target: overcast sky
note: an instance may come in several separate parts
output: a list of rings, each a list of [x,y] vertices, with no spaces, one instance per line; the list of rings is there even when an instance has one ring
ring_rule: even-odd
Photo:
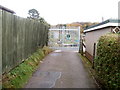
[[[15,11],[17,15],[23,17],[27,17],[28,15],[28,10],[33,8],[39,11],[41,17],[43,17],[46,21],[52,25],[59,24],[63,23],[63,24],[67,23],[76,22],[84,22],[88,21],[93,22],[100,22],[102,21],[102,17],[104,17],[104,20],[111,18],[117,18],[118,16],[118,3],[120,0],[2,0],[2,2],[0,2],[0,4],[6,7]]]

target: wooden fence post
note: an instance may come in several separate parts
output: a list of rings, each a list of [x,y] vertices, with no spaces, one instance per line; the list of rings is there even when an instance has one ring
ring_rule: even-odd
[[[94,70],[94,62],[96,50],[96,43],[94,43],[94,44],[93,48],[94,46],[93,51],[93,63],[92,67]]]
[[[79,53],[81,53],[82,56],[83,54],[83,39],[80,39],[80,42]]]
[[[0,8],[0,81],[2,81],[2,10]],[[0,89],[2,90],[2,84],[1,83],[3,82],[0,82]]]

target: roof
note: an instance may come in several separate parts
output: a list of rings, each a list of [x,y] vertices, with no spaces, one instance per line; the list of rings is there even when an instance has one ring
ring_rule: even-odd
[[[84,28],[84,32],[88,32],[92,31],[103,28],[111,26],[120,26],[120,20],[118,19],[109,19],[105,21],[95,25],[89,27],[85,29]]]
[[[0,9],[4,10],[13,14],[15,14],[15,12],[14,11],[7,8],[1,5],[0,4]]]

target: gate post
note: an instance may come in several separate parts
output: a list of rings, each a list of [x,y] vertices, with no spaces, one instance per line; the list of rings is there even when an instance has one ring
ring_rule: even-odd
[[[0,89],[2,89],[2,10],[0,8]]]
[[[83,56],[83,42],[81,34],[80,26],[78,27],[79,35],[79,54],[80,52]]]

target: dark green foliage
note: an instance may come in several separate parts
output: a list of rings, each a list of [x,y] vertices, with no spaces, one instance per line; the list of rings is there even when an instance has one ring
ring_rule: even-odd
[[[103,36],[99,39],[99,41],[97,47],[97,56],[95,60],[95,70],[97,71],[100,81],[104,86],[104,87],[109,88],[120,88],[120,34],[107,34]]]
[[[30,18],[34,19],[38,19],[39,18],[39,14],[37,10],[35,9],[30,9],[28,12],[28,13],[30,17]]]

